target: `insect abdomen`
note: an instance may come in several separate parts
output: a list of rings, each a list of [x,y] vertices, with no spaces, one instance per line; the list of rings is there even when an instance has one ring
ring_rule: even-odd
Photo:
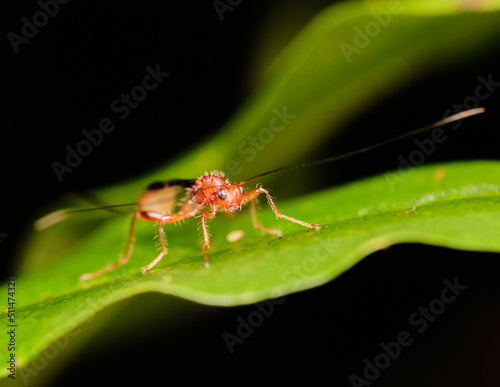
[[[138,210],[144,212],[154,212],[166,215],[173,213],[179,200],[178,196],[194,184],[194,180],[170,180],[172,181],[160,182],[154,182],[147,187],[138,198]]]

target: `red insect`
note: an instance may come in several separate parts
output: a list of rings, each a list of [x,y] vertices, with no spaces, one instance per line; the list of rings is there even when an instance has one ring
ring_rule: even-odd
[[[483,107],[458,113],[426,126],[361,149],[338,156],[325,159],[273,170],[253,177],[238,183],[232,183],[225,178],[222,172],[207,173],[198,179],[182,180],[175,180],[150,184],[139,197],[136,204],[137,208],[132,221],[125,253],[118,261],[92,273],[82,275],[79,281],[86,281],[95,278],[113,270],[129,261],[133,246],[135,225],[137,219],[156,222],[161,248],[159,255],[150,263],[141,269],[144,274],[158,263],[167,253],[165,236],[162,225],[172,223],[200,214],[204,240],[204,261],[205,267],[209,267],[208,254],[210,243],[207,227],[207,220],[214,218],[217,212],[232,212],[240,209],[243,205],[250,203],[252,220],[254,227],[270,234],[281,236],[281,231],[276,229],[270,229],[258,223],[255,200],[259,195],[264,194],[276,217],[296,223],[309,228],[320,229],[320,225],[302,221],[283,214],[277,208],[273,199],[267,190],[261,187],[256,188],[247,192],[243,186],[247,183],[261,177],[298,168],[331,162],[356,155],[385,145],[405,137],[413,135],[474,115],[484,112]],[[180,192],[186,193],[185,201],[179,201],[176,196]],[[83,210],[74,210],[56,214],[59,218],[70,212],[77,212]],[[38,222],[52,224],[56,222],[44,218]],[[179,210],[174,212],[179,205]],[[118,206],[107,206],[107,208]]]
[[[204,239],[205,261],[205,267],[209,267],[208,253],[210,242],[207,227],[207,220],[211,219],[219,212],[232,212],[238,210],[247,203],[251,202],[251,213],[254,227],[271,234],[281,236],[281,231],[264,227],[258,222],[256,208],[254,200],[261,194],[265,194],[271,207],[278,218],[282,218],[307,227],[319,229],[319,225],[304,222],[282,214],[277,209],[268,191],[260,187],[246,192],[243,184],[255,178],[235,184],[225,179],[222,172],[211,172],[195,180],[175,180],[150,184],[139,197],[136,211],[133,218],[126,250],[120,260],[92,273],[82,275],[79,280],[84,281],[103,275],[128,262],[132,251],[135,223],[137,219],[156,222],[161,248],[159,255],[149,264],[141,269],[144,274],[157,264],[167,253],[163,224],[172,223],[195,216],[201,212],[201,220]],[[175,193],[180,190],[187,190],[187,199],[176,213],[172,213],[178,202]],[[210,212],[202,212],[208,208]]]

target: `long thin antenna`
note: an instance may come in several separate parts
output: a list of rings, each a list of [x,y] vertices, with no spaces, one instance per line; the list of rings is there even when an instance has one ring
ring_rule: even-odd
[[[81,212],[86,212],[98,210],[118,208],[119,207],[124,207],[137,205],[137,203],[128,203],[126,204],[110,205],[93,208],[75,209],[63,209],[52,212],[46,215],[34,222],[34,226],[35,230],[40,231],[45,229],[55,224],[63,221],[67,219],[71,214]]]
[[[279,168],[250,178],[237,184],[243,185],[253,180],[266,176],[280,172],[288,171],[300,168],[333,162],[367,152],[372,150],[389,144],[404,138],[411,136],[439,127],[462,119],[468,117],[483,113],[485,112],[485,108],[476,108],[461,112],[455,114],[430,124],[402,134],[369,146],[356,150],[339,155],[323,159],[299,164],[287,167]]]
[[[288,171],[300,168],[305,167],[328,163],[358,155],[389,144],[404,138],[418,134],[459,120],[485,112],[485,108],[475,108],[455,114],[425,126],[402,134],[380,142],[373,145],[339,155],[319,160],[297,164],[292,166],[280,168],[264,173],[257,175],[237,184],[241,186],[253,180],[266,176],[280,172]],[[34,224],[34,228],[39,231],[47,228],[68,218],[72,214],[80,212],[84,212],[107,209],[109,210],[120,207],[132,206],[136,206],[138,203],[126,203],[128,204],[108,205],[94,208],[74,209],[64,209],[55,211],[37,220]]]

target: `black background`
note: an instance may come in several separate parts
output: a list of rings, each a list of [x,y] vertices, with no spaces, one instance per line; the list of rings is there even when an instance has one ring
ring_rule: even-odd
[[[223,125],[246,99],[254,84],[245,78],[261,23],[269,10],[296,6],[295,2],[243,1],[221,22],[210,2],[141,3],[137,2],[72,2],[61,7],[58,14],[15,54],[6,37],[7,32],[20,30],[21,16],[31,17],[39,8],[35,2],[19,1],[2,13],[3,40],[2,49],[1,209],[0,232],[9,234],[1,243],[2,278],[13,273],[13,261],[24,232],[46,204],[66,192],[102,186],[135,176],[177,156],[195,143],[203,141]],[[104,347],[90,344],[65,368],[52,385],[67,385],[79,381],[100,384],[126,381],[160,385],[216,381],[224,385],[264,383],[272,378],[286,382],[307,378],[335,385],[349,385],[349,374],[362,374],[365,358],[372,359],[380,352],[379,343],[393,341],[399,332],[409,329],[408,316],[440,295],[444,279],[469,285],[467,290],[422,335],[412,334],[415,340],[372,385],[416,385],[492,386],[497,381],[500,337],[496,329],[499,319],[498,255],[450,250],[417,245],[401,245],[372,255],[348,272],[326,286],[289,296],[231,356],[222,339],[223,332],[235,332],[238,317],[245,319],[256,307],[212,308],[180,301],[207,318],[186,322],[187,328],[179,331],[160,324],[148,331],[139,324],[132,336]],[[460,102],[474,91],[478,75],[499,74],[498,44],[488,56],[432,75],[361,115],[336,140],[319,151],[318,157],[351,150],[381,140],[377,127],[383,126],[385,137],[437,120],[454,102]],[[65,147],[81,140],[81,130],[95,128],[101,118],[108,116],[110,102],[140,82],[146,65],[156,65],[172,74],[90,155],[60,185],[51,168],[52,161],[64,159]],[[434,154],[427,162],[499,157],[499,97],[495,94],[485,102],[489,114],[464,122],[461,129]],[[315,189],[394,169],[395,156],[412,147],[412,139],[355,160],[317,169],[318,182]],[[319,9],[328,2],[316,2],[309,12]]]

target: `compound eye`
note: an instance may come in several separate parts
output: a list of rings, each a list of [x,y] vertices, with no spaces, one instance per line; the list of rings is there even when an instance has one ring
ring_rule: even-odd
[[[245,190],[243,186],[240,186],[240,190],[243,197],[245,193]]]
[[[220,200],[225,200],[226,196],[226,192],[225,189],[222,188],[218,190],[217,195]]]

